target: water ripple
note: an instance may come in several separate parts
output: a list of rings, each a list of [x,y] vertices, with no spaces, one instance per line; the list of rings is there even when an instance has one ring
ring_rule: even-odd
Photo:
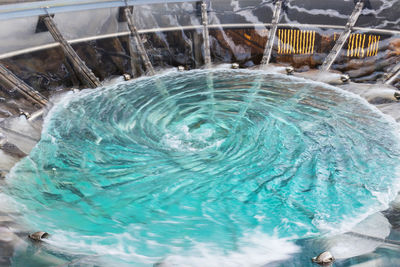
[[[22,206],[31,226],[53,233],[52,240],[65,251],[77,251],[95,255],[111,255],[111,261],[147,264],[180,257],[202,246],[215,255],[237,255],[261,241],[281,239],[291,251],[282,249],[282,256],[298,251],[284,242],[346,229],[349,218],[354,223],[374,211],[383,209],[395,195],[400,154],[398,130],[394,123],[359,98],[329,86],[309,81],[255,71],[216,70],[212,71],[194,71],[140,79],[129,83],[69,95],[51,111],[46,120],[41,140],[29,156],[17,165],[7,179],[9,192]],[[266,253],[260,262],[272,260]]]

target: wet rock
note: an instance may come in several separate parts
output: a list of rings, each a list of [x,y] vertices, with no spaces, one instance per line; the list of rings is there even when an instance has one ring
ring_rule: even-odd
[[[12,245],[11,245],[7,242],[0,242],[0,266],[11,266],[11,261],[14,251],[14,249]]]
[[[12,219],[8,216],[4,215],[0,215],[0,224],[4,224],[3,223],[12,221]]]
[[[369,66],[360,65],[359,67],[353,70],[350,70],[346,72],[351,78],[356,78],[366,76],[371,74],[375,72],[376,68],[375,65]]]
[[[13,232],[6,227],[0,227],[0,242],[10,242],[17,239],[15,238],[17,238]]]
[[[29,54],[20,55],[10,58],[2,59],[2,63],[17,76],[29,85],[43,94],[47,97],[50,91],[54,91],[61,85],[68,86],[72,86],[71,76],[75,76],[74,72],[70,73],[65,65],[66,59],[62,50],[60,47],[57,47],[41,51],[37,51]]]
[[[393,102],[395,103],[390,103],[378,104],[376,105],[383,113],[388,115],[392,117],[398,122],[400,122],[400,113],[399,111],[400,107],[400,103],[398,102]]]
[[[0,149],[1,149],[6,153],[13,156],[20,158],[22,158],[26,156],[28,154],[26,154],[22,151],[15,145],[11,143],[6,141],[7,142],[1,143],[0,144]]]
[[[341,73],[336,71],[322,72],[318,70],[311,70],[307,72],[297,73],[294,75],[297,76],[305,78],[326,83],[333,85],[340,85],[344,83],[342,78],[342,74]]]
[[[0,169],[3,175],[5,176],[10,169],[21,159],[10,155],[6,153],[0,149]]]
[[[400,56],[400,38],[396,38],[396,39],[391,40],[388,46],[388,57],[395,56]]]

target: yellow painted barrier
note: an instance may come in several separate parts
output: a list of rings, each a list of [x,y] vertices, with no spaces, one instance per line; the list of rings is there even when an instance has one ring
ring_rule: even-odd
[[[306,30],[288,29],[278,29],[278,54],[313,54],[315,46],[315,31]],[[381,36],[370,34],[362,34],[354,33],[349,36],[347,47],[347,57],[354,57],[361,58],[373,56],[376,56],[379,50],[379,44]],[[336,32],[334,35],[334,39],[337,39]]]
[[[278,54],[313,54],[314,50],[315,40],[315,31],[306,31],[294,29],[278,29]]]
[[[347,57],[356,57],[361,58],[365,57],[376,56],[379,50],[379,48],[380,36],[369,34],[367,38],[367,34],[358,34],[354,33],[356,34],[351,34],[348,40],[347,51]],[[368,43],[367,46],[365,41],[368,37]]]
[[[315,38],[315,31],[313,31],[313,35],[312,46],[311,54],[313,54],[314,50]]]
[[[281,37],[280,39],[281,34],[281,30],[279,28],[278,31],[278,54],[282,53],[281,52],[281,40],[280,42]]]

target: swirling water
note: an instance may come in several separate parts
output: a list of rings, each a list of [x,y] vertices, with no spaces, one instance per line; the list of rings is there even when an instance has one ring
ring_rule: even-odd
[[[198,70],[184,73],[172,73],[69,95],[53,108],[46,118],[41,140],[28,157],[16,165],[7,179],[7,191],[21,207],[31,228],[45,230],[52,234],[48,243],[66,252],[94,256],[98,265],[122,264],[149,265],[159,263],[192,266],[220,266],[259,265],[287,258],[301,249],[293,243],[299,239],[345,231],[352,225],[373,212],[385,208],[397,191],[400,143],[397,128],[394,123],[360,98],[333,87],[301,79],[258,71],[230,70]]]

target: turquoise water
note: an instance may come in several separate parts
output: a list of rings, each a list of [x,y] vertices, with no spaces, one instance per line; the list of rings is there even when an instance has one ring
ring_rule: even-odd
[[[13,197],[27,218],[26,224],[33,230],[43,230],[50,233],[49,245],[65,253],[85,256],[87,261],[106,266],[124,265],[151,266],[155,263],[174,264],[181,266],[235,266],[258,265],[286,259],[302,250],[295,240],[346,231],[354,224],[373,212],[385,208],[397,191],[400,143],[397,129],[391,121],[361,99],[330,86],[291,77],[257,71],[214,70],[173,73],[68,95],[54,107],[46,118],[41,140],[28,157],[16,165],[7,179],[7,193]]]

